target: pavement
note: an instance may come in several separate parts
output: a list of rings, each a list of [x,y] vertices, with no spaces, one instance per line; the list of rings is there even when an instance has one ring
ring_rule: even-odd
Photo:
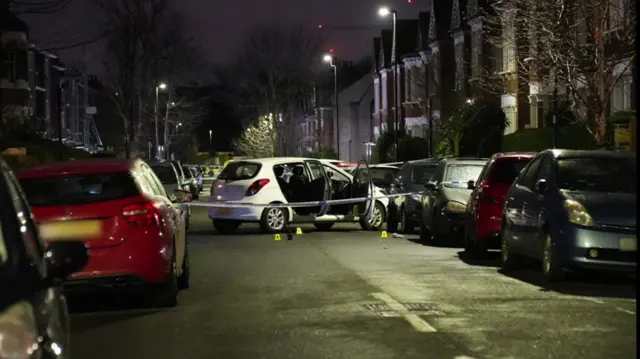
[[[95,296],[71,301],[72,319],[72,359],[79,359],[164,359],[255,359],[310,359],[321,358],[354,359],[430,358],[439,359],[603,359],[636,358],[636,282],[612,277],[579,278],[549,287],[543,283],[536,268],[506,273],[499,268],[497,252],[484,261],[468,261],[460,248],[432,247],[417,243],[417,235],[382,239],[379,232],[362,232],[357,225],[340,225],[330,232],[317,232],[312,225],[302,225],[303,234],[276,242],[271,235],[260,235],[256,225],[244,225],[237,235],[226,236],[215,234],[205,208],[194,208],[190,235],[191,287],[180,294],[180,305],[170,310],[151,310],[137,307],[131,298]]]

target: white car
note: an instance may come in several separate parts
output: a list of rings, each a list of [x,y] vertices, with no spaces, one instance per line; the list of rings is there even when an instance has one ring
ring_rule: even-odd
[[[355,177],[327,161],[309,158],[290,158],[283,157],[245,160],[229,163],[212,184],[209,202],[216,203],[230,204],[232,207],[209,207],[208,215],[217,231],[224,234],[234,233],[242,223],[252,222],[259,223],[263,232],[274,233],[284,230],[289,223],[313,223],[318,229],[328,230],[337,222],[359,222],[363,229],[372,230],[379,230],[386,221],[386,208],[389,202],[388,198],[377,198],[359,203],[337,204],[320,204],[314,207],[251,207],[246,205],[254,204],[293,203],[369,197],[377,197],[385,195],[373,186],[366,161],[361,161]]]

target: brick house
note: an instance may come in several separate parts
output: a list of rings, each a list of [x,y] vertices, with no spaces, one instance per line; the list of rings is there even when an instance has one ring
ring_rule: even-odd
[[[420,137],[430,140],[428,127],[430,123],[429,121],[427,93],[426,83],[427,83],[426,63],[428,27],[428,23],[430,19],[430,12],[420,12],[414,38],[414,51],[409,54],[405,54],[402,58],[404,70],[404,77],[405,85],[403,89],[404,93],[404,100],[402,104],[404,109],[404,119],[406,126],[406,131],[409,136]]]
[[[0,56],[2,56],[2,68],[0,80],[0,107],[2,115],[2,126],[5,130],[9,128],[21,125],[26,123],[29,116],[29,74],[28,67],[29,47],[28,26],[22,21],[10,13],[3,11],[0,20]]]
[[[373,65],[374,101],[373,119],[375,122],[373,127],[374,131],[374,140],[377,140],[382,133],[386,131],[387,123],[393,123],[394,119],[394,107],[393,98],[394,94],[393,79],[393,73],[391,69],[392,43],[392,30],[382,30],[380,37],[374,38],[374,58]]]
[[[322,81],[318,81],[313,87],[312,93],[299,102],[297,118],[301,119],[298,121],[296,133],[294,135],[297,140],[296,151],[301,155],[311,152],[316,152],[322,149],[334,149],[334,108],[332,104],[333,92],[333,74]]]
[[[442,118],[451,114],[456,105],[452,102],[455,79],[455,62],[454,45],[450,35],[451,3],[447,1],[432,1],[431,6],[428,24],[427,38],[426,42],[427,46],[426,52],[422,59],[426,59],[427,77],[427,91],[429,112],[435,122]]]

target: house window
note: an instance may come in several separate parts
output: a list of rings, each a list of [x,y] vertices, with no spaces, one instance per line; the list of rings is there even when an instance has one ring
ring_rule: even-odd
[[[508,106],[508,107],[503,108],[507,122],[507,126],[505,129],[505,134],[509,134],[515,132],[517,129],[517,115],[516,108],[512,106]]]
[[[375,78],[377,79],[374,79],[374,104],[375,102],[374,113],[375,113],[379,112],[380,108],[380,82],[379,78]]]
[[[494,45],[493,48],[493,68],[495,72],[503,72],[504,70],[504,52],[503,47]]]
[[[609,0],[609,23],[611,28],[615,28],[619,27],[626,26],[629,16],[625,14],[627,13],[627,9],[631,10],[627,0]]]
[[[471,37],[471,72],[472,78],[476,78],[480,77],[480,69],[481,65],[480,62],[480,58],[482,50],[481,45],[482,38],[481,37],[481,30],[477,30],[472,32]]]
[[[387,109],[388,99],[388,87],[387,75],[388,74],[384,73],[381,78],[382,101],[380,108],[381,109]]]
[[[7,51],[5,57],[5,78],[9,80],[9,82],[15,82],[16,80],[16,52],[14,51]]]
[[[464,42],[460,42],[455,45],[455,63],[456,61],[455,86],[456,90],[459,90],[463,88],[464,76]]]
[[[516,39],[515,32],[515,11],[507,10],[503,25],[503,62],[502,71],[515,72],[516,63],[515,52]]]
[[[414,99],[413,98],[411,91],[411,86],[412,68],[408,66],[405,66],[404,77],[404,92],[405,102],[410,102]]]
[[[613,88],[611,92],[610,105],[610,113],[613,114],[617,112],[627,110],[631,108],[631,99],[632,83],[631,76],[628,75],[623,78],[620,78]]]

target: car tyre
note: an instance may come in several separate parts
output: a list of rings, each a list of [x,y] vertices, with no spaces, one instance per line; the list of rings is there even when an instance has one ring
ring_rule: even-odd
[[[177,281],[178,285],[178,289],[181,290],[188,289],[190,285],[190,267],[188,250],[188,246],[185,240],[184,257],[182,267],[182,274],[178,277]]]
[[[216,219],[212,220],[215,230],[220,234],[226,235],[231,234],[235,234],[240,224],[239,222],[230,221],[226,220],[214,220]]]
[[[421,242],[424,243],[430,242],[432,237],[430,230],[428,229],[421,218],[419,226],[419,237]]]
[[[470,230],[467,225],[465,229],[464,238],[464,250],[467,255],[471,258],[481,258],[486,256],[487,252],[486,248],[482,244],[475,240],[472,234],[470,234]]]
[[[269,208],[265,208],[262,213],[260,221],[260,227],[262,232],[269,233],[276,233],[281,232],[285,230],[288,224],[288,212],[286,208],[274,207]]]
[[[176,275],[176,266],[175,249],[174,249],[171,262],[171,268],[163,284],[160,286],[159,291],[152,294],[152,298],[151,307],[156,308],[169,308],[177,306],[178,302],[179,287],[178,286],[178,279]]]
[[[400,220],[397,231],[400,233],[405,234],[409,234],[413,233],[413,227],[411,221],[408,216],[405,207],[403,206],[400,210]]]
[[[553,239],[550,233],[546,232],[544,234],[542,269],[545,280],[549,282],[558,282],[564,280],[566,276],[566,273],[563,268],[558,265],[556,252]]]
[[[502,267],[506,269],[515,269],[520,267],[522,265],[520,256],[512,252],[509,248],[509,234],[503,223],[501,233],[501,250],[500,255]]]
[[[332,222],[324,222],[322,223],[314,223],[314,227],[320,231],[327,231],[331,229],[333,227],[334,223]]]
[[[385,222],[386,212],[384,205],[378,201],[374,202],[374,207],[369,216],[360,216],[359,223],[362,229],[365,230],[375,231],[380,230],[383,226]]]

